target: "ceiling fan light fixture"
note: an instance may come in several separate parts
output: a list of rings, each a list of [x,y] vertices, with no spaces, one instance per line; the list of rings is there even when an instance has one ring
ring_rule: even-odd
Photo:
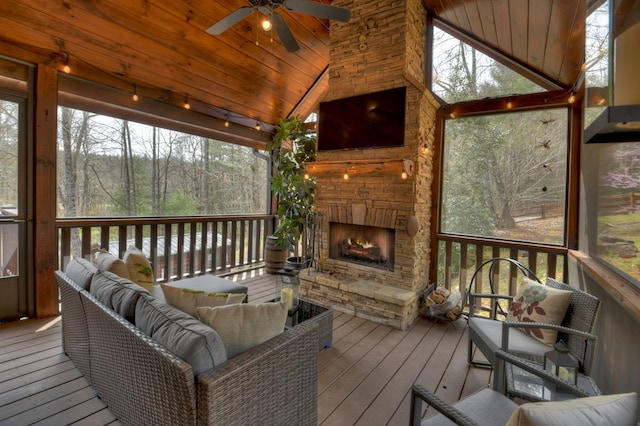
[[[271,41],[273,41],[273,35],[271,31],[274,30],[287,52],[297,52],[300,48],[289,26],[284,19],[282,15],[273,11],[281,7],[289,11],[309,15],[314,17],[348,23],[352,17],[349,9],[309,0],[248,0],[251,5],[238,8],[208,28],[207,33],[214,35],[219,35],[234,25],[246,18],[257,10],[256,19],[257,27],[261,28],[266,32],[271,32]],[[257,30],[255,44],[259,45]],[[260,14],[265,15],[261,21]]]
[[[264,18],[261,23],[261,27],[263,31],[267,32],[271,31],[272,27],[273,27],[270,16],[269,15],[265,15]]]

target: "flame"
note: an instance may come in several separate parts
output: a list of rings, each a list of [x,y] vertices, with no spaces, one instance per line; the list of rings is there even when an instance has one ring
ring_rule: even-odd
[[[357,245],[364,248],[370,248],[377,247],[377,244],[374,243],[369,241],[362,241],[355,239],[349,238],[348,240],[350,245]]]

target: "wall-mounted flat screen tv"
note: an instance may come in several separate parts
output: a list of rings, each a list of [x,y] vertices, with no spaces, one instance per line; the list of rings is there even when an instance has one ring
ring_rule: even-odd
[[[318,117],[318,151],[333,150],[360,149],[391,147],[404,145],[406,86],[382,91],[340,99],[320,103]]]

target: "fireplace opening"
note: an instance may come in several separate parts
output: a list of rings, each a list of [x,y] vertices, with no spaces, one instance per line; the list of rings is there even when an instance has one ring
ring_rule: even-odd
[[[395,232],[393,229],[377,227],[332,222],[330,223],[329,244],[329,258],[344,261],[390,271],[394,271]]]

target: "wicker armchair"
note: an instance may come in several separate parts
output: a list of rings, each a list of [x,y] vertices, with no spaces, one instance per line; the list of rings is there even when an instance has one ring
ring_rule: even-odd
[[[483,425],[492,426],[506,423],[519,405],[504,395],[504,384],[502,380],[504,374],[500,373],[494,386],[497,390],[489,388],[484,388],[452,404],[446,402],[419,384],[413,384],[412,389],[410,420],[410,426],[429,426],[454,424],[468,426]],[[590,395],[585,391],[544,371],[538,364],[518,357],[500,350],[494,355],[500,360],[503,372],[506,363],[510,363],[547,380],[569,393],[579,397],[586,397]],[[423,402],[436,410],[439,413],[421,420],[426,410],[423,406]]]
[[[558,331],[558,339],[566,342],[570,351],[580,362],[580,371],[588,376],[592,363],[596,340],[594,330],[601,303],[599,299],[576,288],[550,278],[546,278],[546,285],[558,289],[572,291],[573,295],[561,325],[530,322],[497,321],[498,315],[507,316],[499,304],[495,303],[490,318],[479,316],[475,310],[479,298],[490,299],[496,302],[501,299],[511,302],[512,296],[495,294],[492,281],[493,275],[490,270],[489,277],[492,294],[468,293],[469,304],[468,363],[472,365],[490,366],[495,369],[498,361],[495,354],[499,349],[532,359],[542,363],[544,354],[551,348],[519,329],[528,328],[550,329]],[[515,260],[506,258],[496,258],[485,262],[479,269],[488,264],[492,269],[499,261],[507,261],[515,265],[524,275],[528,275],[540,282],[530,270]],[[489,363],[473,360],[473,344],[477,347],[487,359]],[[477,274],[478,269],[471,279],[470,290]]]

